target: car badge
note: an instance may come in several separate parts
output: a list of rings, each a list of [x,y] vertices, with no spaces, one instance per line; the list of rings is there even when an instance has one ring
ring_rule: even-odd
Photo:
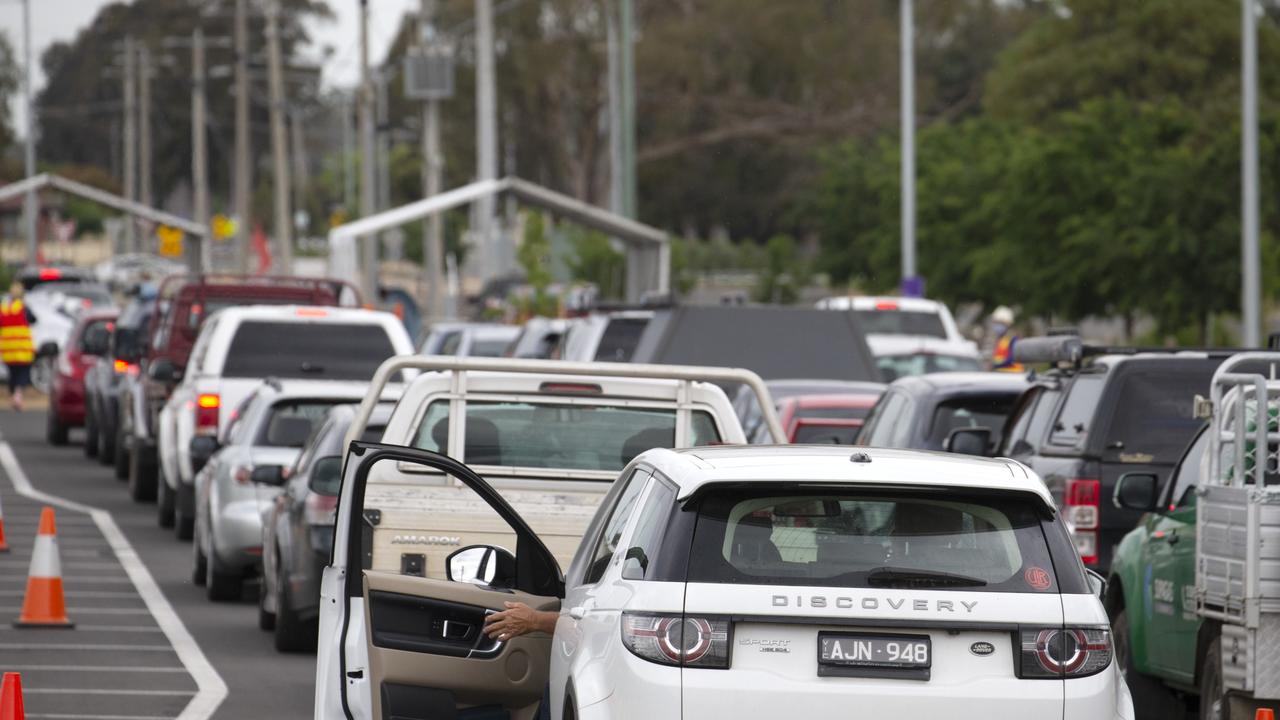
[[[995,652],[995,647],[992,643],[984,641],[979,641],[970,645],[970,652],[976,656],[984,657],[991,655]]]

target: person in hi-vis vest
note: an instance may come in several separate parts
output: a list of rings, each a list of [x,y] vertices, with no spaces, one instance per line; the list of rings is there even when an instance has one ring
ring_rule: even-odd
[[[11,285],[9,294],[0,301],[0,359],[8,369],[8,384],[13,408],[22,411],[24,406],[22,394],[23,388],[31,384],[31,366],[35,358],[35,349],[30,326],[34,318],[23,302],[24,289],[21,283],[16,282]]]
[[[992,352],[991,364],[993,370],[1012,372],[1022,372],[1025,368],[1015,361],[1013,355],[1013,349],[1018,339],[1016,332],[1013,327],[1015,318],[1012,310],[1006,306],[999,306],[992,314],[990,318],[990,327],[995,338],[995,342]]]

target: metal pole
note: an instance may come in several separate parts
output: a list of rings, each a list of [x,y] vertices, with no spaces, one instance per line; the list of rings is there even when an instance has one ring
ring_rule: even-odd
[[[376,206],[379,211],[391,207],[390,188],[390,149],[389,126],[389,104],[388,87],[389,77],[388,68],[382,68],[375,74],[376,88],[375,102],[377,165],[377,199]]]
[[[621,77],[620,92],[621,96],[622,150],[623,158],[622,171],[623,181],[622,214],[633,219],[637,216],[636,139],[636,105],[634,43],[634,7],[633,0],[621,0],[620,13],[620,69]]]
[[[205,82],[205,55],[203,29],[198,27],[193,31],[192,44],[192,152],[194,208],[194,220],[207,229],[204,238],[191,237],[194,248],[188,248],[186,252],[189,269],[193,274],[210,270],[210,243],[211,239],[207,159],[207,146]]]
[[[904,290],[908,281],[917,275],[916,261],[915,212],[915,142],[914,75],[914,41],[913,0],[901,0],[901,24],[900,35],[901,57],[901,131],[902,152],[901,161],[901,264],[901,270]]]
[[[289,114],[290,125],[292,169],[293,206],[295,214],[306,211],[306,192],[308,184],[307,176],[309,165],[306,149],[306,136],[302,113],[296,110]],[[308,228],[304,226],[299,228],[296,222],[293,227],[296,233],[308,234]]]
[[[139,95],[138,122],[138,180],[139,186],[138,201],[145,206],[154,207],[152,188],[152,164],[151,101],[151,58],[148,46],[142,44],[138,49],[138,73]],[[137,237],[137,244],[130,250],[134,252],[142,252],[154,249],[153,234],[146,237]]]
[[[477,180],[497,180],[496,88],[492,4],[491,0],[475,0],[476,27],[475,40],[476,46]],[[488,280],[495,274],[497,265],[494,250],[495,240],[493,236],[495,202],[491,196],[477,202],[476,211],[481,279]]]
[[[137,201],[137,174],[136,89],[135,85],[136,73],[136,51],[132,36],[126,36],[124,42],[123,92],[124,96],[124,137],[123,141],[124,169],[123,174],[124,196],[129,201]],[[132,252],[135,245],[136,225],[134,216],[126,214],[124,235],[119,252]]]
[[[235,84],[234,202],[237,225],[235,240],[235,255],[239,271],[246,274],[249,269],[249,239],[251,219],[251,167],[249,103],[248,55],[247,0],[236,0],[234,38],[236,59]]]
[[[435,213],[425,223],[424,262],[429,288],[429,300],[428,317],[436,319],[445,317],[445,280],[443,262],[443,219],[440,213]],[[432,99],[425,102],[423,110],[423,179],[424,197],[433,197],[441,192],[443,159],[440,149],[440,131],[439,100]],[[435,0],[422,0],[420,36],[425,39],[434,24]]]
[[[343,207],[346,212],[350,212],[356,202],[355,175],[353,169],[355,148],[353,136],[354,132],[352,118],[353,109],[350,97],[344,95],[341,101],[342,114],[341,123],[342,145],[341,172],[343,183]]]
[[[607,93],[609,129],[610,163],[610,185],[609,206],[611,211],[623,215],[624,180],[623,175],[622,116],[620,78],[618,12],[613,0],[605,0],[605,9],[607,28]]]
[[[270,107],[271,145],[274,187],[274,225],[277,247],[277,265],[284,275],[293,275],[291,191],[288,152],[288,139],[285,124],[285,104],[282,61],[279,34],[279,0],[272,0],[267,7],[266,39],[268,46],[268,67],[271,102]]]
[[[30,0],[24,0],[23,5],[24,39],[24,79],[23,86],[26,111],[25,126],[24,166],[26,177],[33,177],[36,173],[35,107],[33,100],[33,77]],[[27,239],[27,262],[35,265],[38,256],[37,219],[39,208],[37,191],[33,190],[26,194],[24,202],[24,216]]]
[[[1242,50],[1243,78],[1242,111],[1243,136],[1242,149],[1242,199],[1243,229],[1242,268],[1243,342],[1246,347],[1260,347],[1261,318],[1260,313],[1260,297],[1261,291],[1259,233],[1259,178],[1257,92],[1258,75],[1257,62],[1256,9],[1254,0],[1242,0],[1243,46]]]
[[[360,211],[362,217],[368,217],[375,212],[376,196],[375,168],[376,154],[374,135],[373,94],[369,63],[368,26],[368,0],[360,0],[360,39],[361,77],[359,99],[360,147],[361,164]],[[363,288],[366,301],[376,303],[378,299],[378,247],[374,237],[360,238]]]

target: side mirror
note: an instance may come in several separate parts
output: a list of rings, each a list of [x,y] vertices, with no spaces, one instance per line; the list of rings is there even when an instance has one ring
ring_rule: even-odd
[[[59,349],[57,344],[53,342],[44,342],[38,349],[36,353],[38,357],[47,357],[57,356],[59,353]]]
[[[1101,600],[1105,600],[1107,586],[1107,582],[1104,576],[1093,570],[1085,568],[1086,578],[1092,592]]]
[[[316,459],[313,463],[308,481],[308,489],[318,495],[334,497],[339,496],[341,487],[343,458],[339,456],[327,456]]]
[[[948,452],[967,455],[986,456],[991,442],[992,431],[988,428],[956,428],[951,431],[944,442],[943,448]]]
[[[168,384],[176,383],[180,378],[180,374],[176,366],[171,359],[161,357],[156,359],[149,363],[147,371],[149,377],[153,380],[157,382]]]
[[[484,545],[473,545],[455,551],[446,558],[446,576],[450,581],[506,587],[515,580],[516,559],[510,552],[500,547]]]
[[[250,474],[250,479],[252,483],[273,486],[281,486],[286,479],[283,465],[261,465],[253,468]]]
[[[206,435],[196,437],[191,440],[189,448],[191,461],[194,471],[198,472],[218,450],[220,446],[218,441],[215,437]]]
[[[1156,475],[1149,473],[1128,473],[1120,477],[1113,492],[1113,505],[1118,508],[1147,512],[1155,509],[1158,499],[1159,479]]]

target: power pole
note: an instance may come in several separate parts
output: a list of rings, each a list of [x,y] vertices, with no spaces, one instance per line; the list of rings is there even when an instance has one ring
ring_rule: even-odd
[[[26,112],[25,125],[24,165],[27,178],[36,175],[35,107],[33,100],[33,77],[30,0],[24,0],[23,5],[24,39],[24,78],[23,87]],[[35,265],[38,256],[37,219],[39,208],[37,191],[32,190],[27,193],[24,200],[24,216],[27,239],[27,262]]]
[[[620,0],[620,48],[619,59],[621,79],[620,88],[622,173],[622,213],[631,219],[637,217],[636,142],[636,104],[634,46],[634,0]]]
[[[1261,291],[1259,233],[1259,182],[1257,88],[1258,80],[1256,22],[1256,8],[1254,0],[1242,0],[1242,87],[1242,191],[1243,236],[1242,241],[1242,304],[1243,342],[1246,348],[1260,347],[1260,295]]]
[[[186,253],[189,270],[193,275],[210,269],[211,252],[210,245],[211,239],[207,155],[207,146],[205,80],[205,51],[203,31],[198,26],[192,34],[192,163],[193,172],[194,220],[205,228],[205,237],[193,240],[194,247],[187,248]]]
[[[476,0],[476,30],[475,37],[476,59],[476,74],[477,180],[497,180],[496,89],[492,0]],[[497,262],[493,233],[495,204],[493,196],[486,196],[476,203],[477,234],[481,261],[479,265],[482,281],[490,279],[496,274]]]
[[[266,39],[268,44],[269,91],[271,96],[270,115],[274,185],[275,232],[278,248],[278,263],[285,275],[293,275],[291,192],[288,159],[288,141],[285,123],[285,105],[282,60],[279,33],[279,0],[271,0],[267,7]]]
[[[900,30],[901,64],[901,132],[902,140],[901,175],[901,259],[902,289],[904,295],[921,295],[917,277],[915,223],[915,121],[914,98],[914,37],[913,0],[901,0]]]
[[[309,165],[306,153],[306,139],[302,112],[296,110],[289,114],[291,130],[291,155],[293,162],[292,180],[293,196],[293,206],[295,214],[306,210],[306,199],[307,177]],[[306,227],[300,228],[296,222],[293,227],[300,232],[306,232]]]
[[[607,87],[608,123],[610,158],[610,185],[609,206],[611,211],[618,214],[624,214],[624,162],[622,136],[623,131],[619,51],[620,45],[618,22],[618,9],[613,0],[605,0],[605,9],[607,29]]]
[[[342,156],[341,165],[343,184],[343,204],[344,210],[349,211],[354,205],[356,200],[354,164],[355,143],[353,137],[353,109],[350,96],[343,95],[341,102],[342,113],[341,122],[342,146]]]
[[[235,61],[235,133],[234,156],[234,204],[237,223],[235,242],[235,253],[238,269],[242,274],[249,271],[249,235],[251,231],[251,169],[248,60],[247,0],[236,0],[234,25]]]
[[[384,67],[375,73],[376,91],[375,102],[377,166],[377,198],[376,207],[380,211],[391,207],[390,192],[390,167],[389,104],[388,85],[389,77],[388,68]]]
[[[139,203],[149,207],[153,206],[152,183],[152,139],[150,118],[151,114],[151,52],[145,43],[138,48],[138,66],[139,100],[138,118],[139,132],[138,159],[139,167]],[[134,252],[142,252],[154,249],[153,233],[146,237],[137,237],[137,244],[130,250]]]
[[[424,258],[429,292],[429,308],[428,317],[438,319],[445,316],[445,286],[443,236],[443,218],[438,212],[428,219],[425,228]],[[440,130],[439,99],[433,95],[424,102],[422,119],[423,135],[422,141],[423,153],[422,165],[424,197],[433,197],[441,192],[443,161],[440,145]],[[421,0],[419,33],[423,46],[424,57],[429,57],[432,42],[437,42],[434,37],[434,19],[437,0]]]
[[[137,118],[136,97],[136,50],[133,37],[129,34],[124,41],[123,93],[124,97],[124,135],[123,144],[124,164],[123,181],[125,198],[131,201],[137,200],[137,154],[136,142],[137,138],[136,123]],[[132,215],[127,215],[125,225],[125,232],[120,252],[133,252],[136,246],[136,237],[137,231],[135,219]]]
[[[360,0],[360,41],[361,75],[359,94],[359,121],[361,166],[360,209],[362,218],[370,216],[375,212],[376,196],[375,168],[376,152],[374,139],[373,92],[369,62],[368,23],[368,0]],[[367,302],[376,303],[378,299],[378,263],[379,255],[376,237],[360,238],[363,270],[363,291]]]

